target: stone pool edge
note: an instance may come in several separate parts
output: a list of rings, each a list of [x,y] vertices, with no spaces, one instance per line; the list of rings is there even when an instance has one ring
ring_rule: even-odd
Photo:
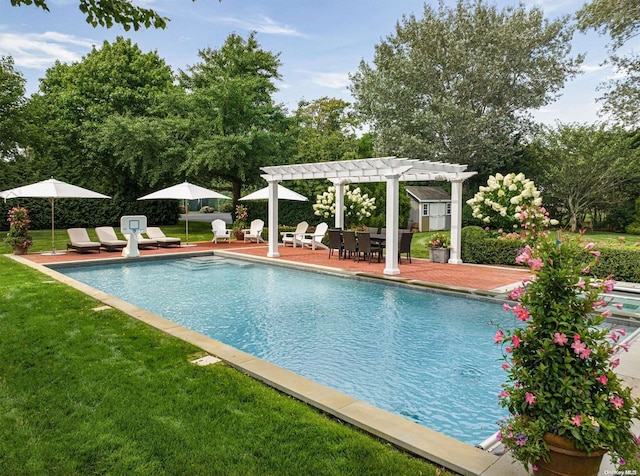
[[[499,461],[499,457],[342,393],[196,332],[73,279],[55,270],[55,266],[39,264],[15,255],[6,255],[13,260],[31,267],[56,280],[72,287],[161,331],[198,347],[219,358],[232,367],[283,392],[391,443],[404,450],[463,475],[487,475],[489,469]],[[316,266],[303,266],[307,268],[320,268],[324,271],[333,274],[359,276],[363,272],[336,273],[334,269]],[[246,260],[246,255],[218,250],[215,255],[226,256]],[[79,262],[65,262],[65,266],[97,264],[99,259]],[[193,256],[215,254],[209,252],[194,252]],[[389,279],[392,281],[401,281],[405,284],[413,284],[408,280]]]

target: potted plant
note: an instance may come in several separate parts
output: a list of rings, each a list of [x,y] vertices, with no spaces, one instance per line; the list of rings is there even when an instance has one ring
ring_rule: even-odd
[[[10,228],[4,240],[5,244],[11,246],[15,254],[26,254],[29,248],[33,243],[29,230],[30,219],[28,217],[28,209],[21,207],[14,207],[8,211],[8,220],[10,224]]]
[[[450,241],[448,236],[443,233],[437,232],[430,236],[428,245],[430,249],[430,262],[447,263],[450,256]]]
[[[235,209],[235,219],[232,225],[232,231],[237,240],[244,240],[244,231],[246,228],[246,221],[248,217],[248,209],[244,205],[238,204]]]
[[[585,244],[581,239],[571,240],[542,236],[534,244],[525,246],[516,261],[530,266],[535,275],[508,295],[514,304],[505,303],[504,308],[514,313],[521,325],[513,329],[496,331],[495,343],[503,346],[503,366],[508,376],[499,397],[501,405],[509,410],[510,415],[499,423],[499,436],[504,444],[528,471],[531,465],[536,474],[563,474],[596,475],[603,455],[608,451],[615,465],[624,465],[625,461],[638,456],[640,448],[639,440],[631,431],[632,420],[640,415],[640,400],[632,398],[629,387],[624,387],[614,370],[619,363],[618,350],[628,350],[628,344],[622,341],[626,329],[602,325],[611,312],[607,307],[614,305],[605,295],[613,289],[614,281],[597,279],[589,274],[599,255],[592,243]],[[555,464],[565,465],[560,470],[548,468]]]

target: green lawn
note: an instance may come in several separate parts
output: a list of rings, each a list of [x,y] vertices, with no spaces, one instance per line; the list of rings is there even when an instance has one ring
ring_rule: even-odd
[[[404,453],[222,364],[200,368],[188,361],[203,354],[198,349],[141,323],[114,309],[96,311],[99,302],[36,271],[0,256],[0,456],[0,475],[87,475],[91,474],[140,475],[428,475],[441,474],[439,468]]]

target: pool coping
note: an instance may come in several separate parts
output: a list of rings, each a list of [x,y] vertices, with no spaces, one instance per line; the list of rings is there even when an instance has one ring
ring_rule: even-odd
[[[182,326],[87,285],[56,271],[58,267],[85,266],[105,262],[100,260],[69,261],[62,263],[39,264],[17,255],[5,255],[12,259],[39,271],[94,298],[99,301],[155,328],[191,344],[220,359],[232,367],[279,390],[411,453],[463,475],[477,475],[502,474],[507,465],[505,459],[384,410],[270,363],[216,340]],[[500,297],[501,293],[439,285],[395,277],[381,277],[370,273],[349,271],[323,266],[280,260],[276,263],[268,258],[221,250],[215,251],[208,250],[135,258],[120,258],[109,260],[109,264],[147,260],[168,259],[193,256],[223,256],[238,259],[319,271],[335,275],[346,276],[431,289],[485,299]],[[509,465],[512,471],[518,467]]]

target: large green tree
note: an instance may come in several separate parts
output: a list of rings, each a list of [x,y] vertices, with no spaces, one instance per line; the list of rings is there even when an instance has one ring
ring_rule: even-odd
[[[276,91],[275,81],[281,78],[278,70],[281,65],[279,55],[262,49],[257,40],[254,32],[245,39],[236,34],[229,35],[223,46],[218,49],[209,48],[199,51],[200,62],[180,73],[180,83],[188,93],[188,117],[192,130],[193,142],[185,164],[186,173],[206,181],[217,179],[228,184],[233,194],[234,204],[240,197],[242,186],[262,184],[259,167],[283,162],[287,143],[289,123],[281,106],[275,103],[272,96]]]
[[[21,73],[15,69],[13,57],[9,56],[0,56],[0,162],[15,159],[17,153],[19,138],[21,134],[22,127],[21,112],[25,102],[25,80]]]
[[[133,27],[136,31],[143,27],[148,28],[152,27],[157,28],[165,28],[169,18],[162,16],[152,9],[134,5],[130,0],[79,0],[79,10],[86,15],[86,22],[95,27],[99,25],[109,28],[116,24],[120,24],[126,31]],[[33,5],[46,11],[49,11],[49,2],[46,0],[10,0],[11,5],[15,6],[26,5]]]
[[[602,125],[561,125],[555,128],[547,128],[537,136],[534,146],[538,149],[537,160],[539,167],[536,182],[544,192],[545,202],[564,212],[570,229],[575,232],[587,215],[594,216],[614,211],[622,205],[632,203],[640,178],[640,152],[638,135],[619,128],[609,129]]]
[[[610,115],[621,124],[637,127],[640,123],[640,54],[636,51],[626,51],[620,55],[623,46],[640,33],[640,0],[593,0],[578,11],[577,15],[580,30],[594,29],[601,34],[610,35],[611,42],[608,46],[610,55],[608,61],[616,71],[616,77],[602,84],[600,89],[606,91],[602,97],[603,105],[602,111]]]
[[[108,132],[114,129],[113,122],[153,117],[163,97],[175,89],[174,76],[169,66],[155,53],[143,53],[131,40],[119,37],[112,43],[104,42],[101,48],[94,48],[82,61],[71,64],[57,63],[47,71],[41,82],[39,93],[32,97],[29,108],[32,123],[31,144],[36,152],[36,161],[33,168],[43,168],[52,172],[61,170],[69,179],[74,178],[88,185],[92,185],[108,193],[133,198],[143,189],[147,188],[144,177],[133,177],[131,161],[136,159],[120,152],[131,139],[127,134],[131,132],[123,129],[120,137]]]
[[[415,157],[466,164],[479,173],[479,180],[486,180],[486,175],[509,165],[512,156],[520,147],[520,137],[530,131],[531,122],[530,111],[552,102],[567,80],[577,74],[583,56],[570,57],[572,30],[567,16],[551,21],[546,19],[541,8],[520,5],[507,7],[501,10],[482,1],[459,0],[455,7],[449,8],[441,1],[437,9],[425,4],[422,19],[410,14],[397,24],[395,33],[376,46],[373,65],[362,62],[352,78],[351,90],[356,100],[356,107],[378,135],[376,150],[377,154]]]

